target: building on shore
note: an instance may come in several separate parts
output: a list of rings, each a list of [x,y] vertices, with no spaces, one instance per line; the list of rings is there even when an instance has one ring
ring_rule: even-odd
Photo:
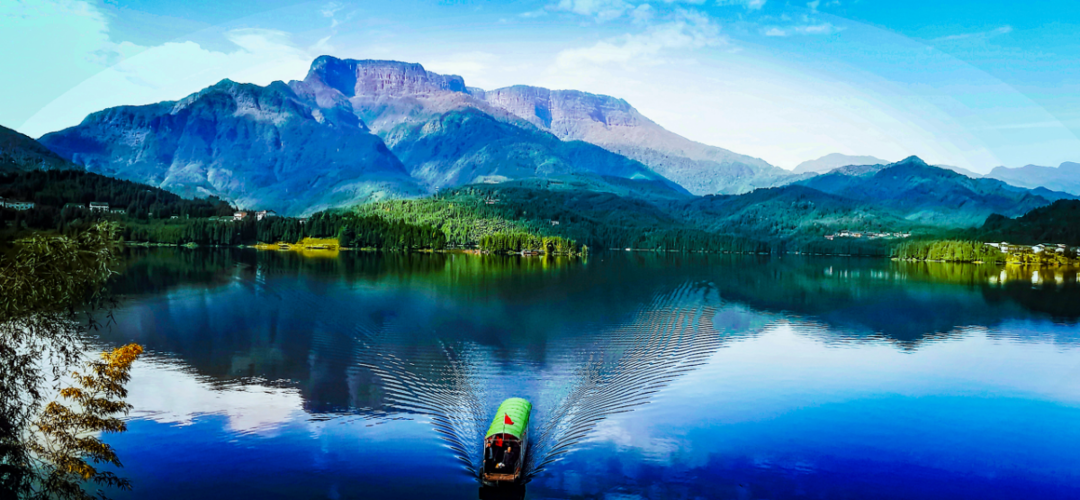
[[[11,209],[16,210],[27,210],[32,209],[36,206],[34,202],[26,201],[22,201],[3,198],[0,198],[0,206]]]

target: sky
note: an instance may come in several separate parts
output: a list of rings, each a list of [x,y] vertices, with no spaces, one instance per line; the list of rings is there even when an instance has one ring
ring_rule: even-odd
[[[299,2],[291,0],[4,0],[0,2],[0,102],[0,124],[34,137],[77,124],[88,114],[111,106],[144,104],[179,99],[226,78],[259,84],[303,79],[312,60],[319,55],[418,62],[430,71],[462,75],[468,85],[488,89],[520,84],[579,90],[622,98],[662,126],[691,139],[763,159],[784,169],[830,153],[870,155],[893,161],[915,154],[930,162],[985,172],[996,166],[1049,165],[1080,158],[1080,1],[936,0],[515,0],[511,1],[433,0]]]

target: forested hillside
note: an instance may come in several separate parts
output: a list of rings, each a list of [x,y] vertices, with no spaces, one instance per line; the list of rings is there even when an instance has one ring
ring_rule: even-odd
[[[1074,246],[1080,246],[1080,200],[1059,200],[1050,205],[1032,210],[1020,217],[1013,219],[997,214],[990,216],[978,232],[979,237],[985,241],[1004,241],[1027,244],[1046,243],[1062,243]]]

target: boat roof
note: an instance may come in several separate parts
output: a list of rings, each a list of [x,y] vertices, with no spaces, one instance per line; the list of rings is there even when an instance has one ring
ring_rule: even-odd
[[[521,398],[509,398],[500,405],[485,437],[490,437],[496,434],[503,433],[512,435],[520,439],[523,435],[528,426],[532,408],[531,402]],[[505,425],[504,415],[509,415],[513,425]]]

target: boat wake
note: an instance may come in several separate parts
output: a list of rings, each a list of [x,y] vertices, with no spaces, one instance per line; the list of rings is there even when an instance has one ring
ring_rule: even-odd
[[[691,281],[668,293],[659,294],[633,314],[629,321],[561,341],[546,358],[547,367],[535,372],[536,380],[522,382],[512,390],[535,392],[508,394],[485,390],[491,378],[492,357],[486,348],[476,343],[440,344],[442,360],[438,363],[413,363],[393,353],[394,324],[387,324],[380,333],[371,332],[359,338],[368,354],[363,364],[381,379],[386,392],[386,404],[397,410],[429,416],[437,432],[471,476],[480,477],[482,440],[494,407],[507,396],[522,396],[534,401],[533,428],[524,476],[529,480],[572,451],[607,417],[640,407],[667,384],[706,362],[722,345],[723,337],[711,324],[720,302],[715,285]]]

